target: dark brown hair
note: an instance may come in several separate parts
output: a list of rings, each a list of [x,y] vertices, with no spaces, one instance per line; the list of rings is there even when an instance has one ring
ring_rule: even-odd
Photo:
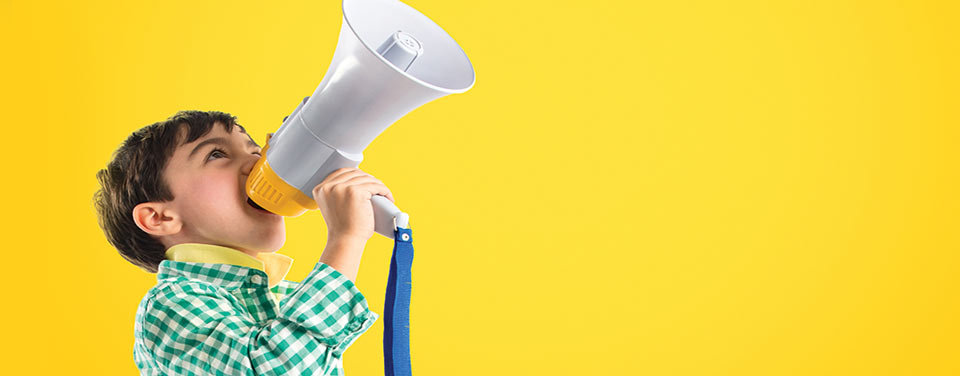
[[[133,220],[133,210],[136,205],[145,202],[159,202],[172,201],[174,197],[167,183],[163,178],[163,170],[179,144],[189,143],[207,134],[216,123],[221,123],[229,134],[235,125],[246,131],[231,114],[217,111],[180,111],[163,121],[151,124],[132,133],[114,153],[106,168],[98,171],[96,175],[101,187],[92,197],[99,224],[110,244],[115,247],[123,258],[150,273],[156,273],[160,262],[165,259],[165,247],[156,239],[139,228]],[[177,136],[182,127],[187,127],[187,139],[178,144]]]

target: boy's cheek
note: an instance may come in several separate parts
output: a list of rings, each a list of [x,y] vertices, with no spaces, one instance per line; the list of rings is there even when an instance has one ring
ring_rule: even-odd
[[[239,198],[235,188],[229,190],[223,189],[219,189],[215,186],[211,184],[204,187],[199,187],[193,190],[185,200],[186,207],[192,208],[192,212],[202,215],[205,213],[220,212],[226,210],[233,210],[238,204]]]

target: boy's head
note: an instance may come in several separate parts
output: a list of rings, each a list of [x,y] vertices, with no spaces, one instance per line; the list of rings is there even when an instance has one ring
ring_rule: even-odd
[[[94,194],[94,205],[97,211],[99,224],[109,241],[124,258],[147,271],[155,273],[169,246],[188,242],[226,246],[254,255],[259,252],[277,251],[285,241],[284,217],[251,207],[247,202],[245,183],[249,172],[260,157],[260,148],[230,114],[216,111],[181,111],[166,120],[149,125],[132,133],[115,152],[112,161],[96,174],[102,188]]]

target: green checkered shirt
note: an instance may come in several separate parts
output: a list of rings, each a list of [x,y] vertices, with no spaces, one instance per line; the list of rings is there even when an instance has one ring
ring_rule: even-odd
[[[149,290],[138,307],[135,323],[134,359],[142,375],[343,375],[342,353],[380,317],[368,308],[367,301],[351,280],[329,265],[319,262],[301,283],[283,280],[272,288],[268,288],[268,276],[264,271],[239,265],[162,260],[157,273],[158,284]]]

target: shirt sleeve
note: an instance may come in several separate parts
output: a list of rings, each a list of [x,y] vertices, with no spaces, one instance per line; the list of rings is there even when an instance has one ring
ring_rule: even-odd
[[[190,375],[255,375],[322,374],[318,371],[337,367],[343,352],[379,318],[377,314],[369,310],[366,299],[349,279],[331,266],[319,261],[311,272],[292,293],[280,300],[278,317],[258,323],[245,313],[232,295],[226,296],[212,287],[201,284],[183,284],[169,283],[160,288],[146,312],[142,331],[143,343],[153,354],[161,371],[165,374]]]

